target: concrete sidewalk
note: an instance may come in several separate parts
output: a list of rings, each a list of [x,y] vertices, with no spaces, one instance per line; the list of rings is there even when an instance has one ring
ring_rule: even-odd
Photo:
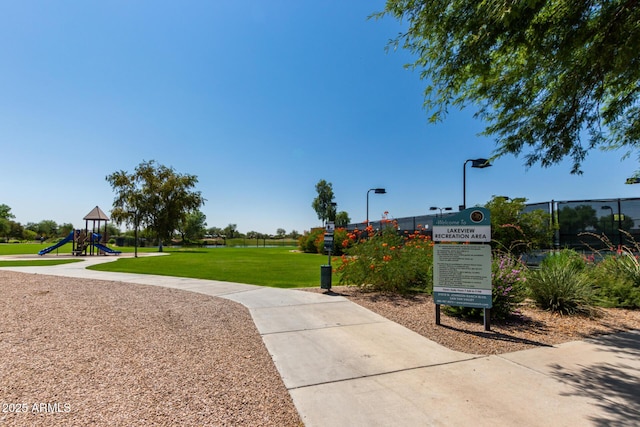
[[[514,426],[640,425],[640,331],[631,332],[495,356],[470,355],[449,350],[342,297],[224,282],[161,276],[100,272],[84,269],[86,265],[114,260],[106,257],[94,257],[83,262],[47,267],[8,267],[4,269],[31,273],[104,280],[111,280],[181,289],[229,299],[247,306],[306,426],[462,426]]]

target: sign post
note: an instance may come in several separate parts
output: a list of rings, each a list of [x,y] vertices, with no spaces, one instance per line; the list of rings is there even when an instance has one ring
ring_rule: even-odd
[[[334,241],[334,236],[335,226],[333,222],[328,222],[326,226],[324,237],[324,249],[328,254],[328,264],[331,265],[331,252],[333,251]]]
[[[332,284],[332,275],[331,258],[331,254],[333,250],[334,244],[334,234],[335,226],[333,222],[328,222],[326,226],[324,237],[324,249],[328,255],[328,265],[321,265],[321,289],[326,289],[330,291]]]
[[[478,308],[484,308],[484,326],[486,331],[490,330],[490,310],[492,306],[491,255],[491,246],[484,244],[439,244],[434,246],[433,260],[434,264],[433,272],[434,286],[433,296],[436,312],[436,324],[440,325],[440,304]],[[485,208],[471,208],[462,211],[456,215],[435,219],[433,225],[433,242],[483,243],[491,241],[490,211]]]

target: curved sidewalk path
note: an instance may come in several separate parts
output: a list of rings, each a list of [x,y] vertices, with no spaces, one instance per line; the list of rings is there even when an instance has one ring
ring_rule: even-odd
[[[84,262],[42,267],[6,267],[2,269],[29,273],[125,282],[173,288],[229,299],[247,307],[306,426],[565,426],[640,425],[640,331],[622,333],[598,338],[500,355],[478,356],[453,351],[439,345],[342,297],[225,282],[173,277],[92,271],[84,269],[87,265],[115,260],[110,257],[85,258]]]

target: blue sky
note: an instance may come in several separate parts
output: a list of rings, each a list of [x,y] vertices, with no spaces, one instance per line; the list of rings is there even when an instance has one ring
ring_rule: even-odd
[[[24,0],[0,2],[0,138],[1,144],[0,203],[8,204],[21,224],[47,219],[83,227],[82,219],[96,204],[109,214],[115,195],[104,177],[118,170],[132,171],[142,160],[152,160],[199,177],[198,188],[207,200],[203,209],[209,227],[236,224],[241,232],[275,233],[278,228],[302,232],[321,223],[310,205],[316,196],[315,185],[321,178],[333,184],[338,211],[347,211],[354,223],[365,219],[367,189],[384,186],[388,194],[369,196],[369,219],[376,220],[387,210],[390,217],[424,215],[430,206],[456,207],[462,203],[462,166],[467,158],[489,157],[495,148],[493,140],[477,136],[483,127],[470,110],[453,110],[442,124],[429,125],[422,104],[423,84],[416,73],[402,67],[412,59],[406,51],[385,52],[386,42],[402,30],[402,24],[391,19],[367,20],[368,15],[383,8],[383,0],[272,0],[167,2],[163,1],[57,2]],[[531,202],[637,196],[640,187],[623,184],[637,169],[636,157],[621,161],[622,152],[590,152],[582,176],[571,175],[569,162],[550,168],[524,168],[522,159],[505,156],[488,169],[467,169],[467,205],[483,204],[493,196],[526,197]]]

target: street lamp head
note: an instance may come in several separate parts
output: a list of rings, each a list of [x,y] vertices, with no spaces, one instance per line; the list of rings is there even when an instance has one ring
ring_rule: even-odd
[[[451,211],[452,209],[452,207],[437,207],[433,206],[428,209],[430,210],[440,210],[441,215],[443,211]]]
[[[476,168],[484,168],[492,166],[489,162],[489,160],[484,158],[479,158],[477,159],[471,159],[472,165],[471,163],[471,167]]]
[[[489,162],[489,160],[484,158],[478,158],[476,159],[468,159],[464,162],[463,167],[463,204],[459,206],[461,211],[466,209],[466,167],[467,163],[471,162],[473,168],[486,168],[492,166]]]
[[[366,219],[367,225],[369,222],[369,193],[374,190],[374,194],[384,194],[386,193],[386,189],[382,188],[372,188],[367,191],[367,202]]]
[[[630,177],[632,178],[627,178],[625,184],[636,184],[640,183],[640,178],[636,177]]]
[[[612,209],[612,207],[607,205],[603,205],[605,206],[601,206],[601,209]]]

